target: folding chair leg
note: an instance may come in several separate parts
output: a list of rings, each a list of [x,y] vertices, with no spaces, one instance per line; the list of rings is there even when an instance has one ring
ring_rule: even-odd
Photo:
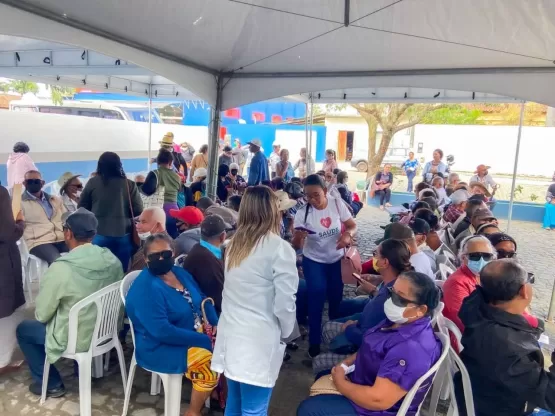
[[[47,358],[46,357],[43,372],[42,388],[41,401],[40,400],[41,405],[45,403],[47,393],[49,374],[50,368],[50,364]]]
[[[160,394],[161,388],[161,381],[160,377],[156,374],[152,372],[151,381],[151,390],[150,395],[151,395],[155,396]]]
[[[167,382],[164,386],[164,391],[165,405],[164,416],[179,416],[181,409],[182,378],[181,376],[175,375],[171,375],[166,378]]]
[[[97,379],[102,378],[104,374],[103,355],[101,355],[92,358],[92,366],[93,364],[92,373],[92,377],[97,378]]]

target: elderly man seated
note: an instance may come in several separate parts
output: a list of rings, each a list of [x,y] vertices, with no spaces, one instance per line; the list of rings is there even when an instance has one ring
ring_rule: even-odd
[[[221,216],[217,215],[210,215],[204,219],[200,226],[201,234],[201,241],[193,247],[186,258],[183,263],[183,268],[189,272],[196,281],[203,293],[214,300],[217,313],[221,314],[221,308],[224,279],[223,244],[226,238],[226,231],[230,226],[224,222]]]
[[[166,233],[166,215],[163,209],[159,207],[150,207],[143,210],[136,225],[136,228],[140,239],[143,243],[150,235],[161,233]],[[132,259],[129,271],[134,271],[141,270],[146,266],[146,262],[143,250],[139,249]]]
[[[25,179],[23,183],[26,189],[22,196],[21,206],[25,221],[25,228],[23,237],[30,253],[35,256],[45,261],[50,265],[60,256],[60,253],[67,252],[68,248],[64,242],[64,237],[62,229],[62,215],[66,210],[61,199],[59,197],[48,194],[42,190],[45,183],[40,172],[32,170],[25,173]]]
[[[463,350],[460,355],[470,376],[476,416],[505,415],[532,415],[535,408],[541,408],[555,413],[555,368],[552,364],[546,371],[543,355],[538,340],[543,331],[543,325],[533,328],[526,317],[525,313],[533,298],[532,284],[534,280],[515,260],[504,259],[491,262],[483,268],[480,274],[480,285],[463,303],[459,316],[466,329],[462,337]],[[464,403],[459,372],[455,377],[457,400],[460,404]],[[551,363],[555,362],[555,354],[551,353]]]
[[[32,394],[41,395],[44,364],[46,357],[50,364],[56,363],[67,348],[69,312],[76,303],[103,288],[122,279],[123,273],[121,262],[108,249],[90,244],[97,231],[98,222],[95,215],[82,207],[71,213],[65,213],[62,218],[64,239],[71,251],[66,255],[58,258],[49,268],[41,281],[41,289],[37,298],[35,314],[37,320],[26,320],[19,325],[16,332],[19,345],[29,366],[33,382],[28,388]],[[87,308],[80,312],[76,352],[84,352],[89,349],[96,320],[96,308]],[[52,365],[49,374],[47,394],[50,397],[62,397],[66,392],[60,374]]]
[[[462,241],[467,237],[476,234],[477,230],[484,224],[492,223],[498,226],[498,221],[490,210],[486,208],[479,208],[472,214],[470,222],[470,226],[463,231],[458,234],[455,239],[455,247],[460,248]]]
[[[218,205],[211,199],[207,197],[202,197],[197,203],[197,207],[201,210],[205,217],[211,215],[216,214],[221,216],[225,222],[233,228],[235,228],[239,217],[238,212],[226,207]]]
[[[448,223],[454,224],[460,217],[466,215],[465,211],[469,197],[469,193],[462,189],[452,192],[450,199],[451,203],[445,210],[443,216],[443,220]]]

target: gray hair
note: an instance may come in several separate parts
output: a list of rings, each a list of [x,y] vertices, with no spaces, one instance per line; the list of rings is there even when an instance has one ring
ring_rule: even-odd
[[[156,206],[152,207],[145,208],[141,214],[142,215],[150,212],[154,220],[162,225],[165,230],[166,219],[166,215],[163,209],[159,207]]]
[[[496,259],[497,253],[495,249],[491,243],[489,239],[482,235],[473,235],[465,238],[462,242],[461,247],[459,251],[459,258],[462,263],[464,257],[465,258],[468,254],[468,247],[472,241],[473,242],[481,241],[485,243],[493,254],[493,258]]]
[[[452,172],[454,173],[450,173],[448,177],[449,182],[450,182],[454,179],[460,179],[459,175],[460,174]]]

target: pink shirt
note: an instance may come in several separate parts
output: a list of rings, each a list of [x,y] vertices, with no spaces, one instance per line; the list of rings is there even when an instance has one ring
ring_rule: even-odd
[[[336,160],[328,160],[326,159],[323,164],[323,170],[326,172],[333,172],[334,169],[338,168],[338,165]]]

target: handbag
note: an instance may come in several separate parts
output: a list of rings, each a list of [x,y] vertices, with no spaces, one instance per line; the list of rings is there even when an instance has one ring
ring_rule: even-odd
[[[131,196],[130,194],[129,181],[126,177],[125,180],[126,186],[131,216],[131,240],[135,247],[140,247],[141,243],[136,227],[135,218],[133,210],[133,206]],[[123,265],[124,269],[127,269],[126,265]]]
[[[360,255],[356,247],[352,246],[344,250],[344,255],[341,259],[341,270],[342,280],[344,284],[357,284],[357,279],[353,275],[353,273],[361,274],[362,270],[362,263]],[[335,202],[339,214],[339,207],[336,198]]]
[[[341,395],[334,383],[332,378],[329,374],[321,377],[311,386],[310,391],[310,396],[325,395]]]
[[[165,186],[161,185],[160,184],[159,178],[156,170],[153,170],[154,176],[155,174],[157,186],[155,192],[151,195],[146,195],[140,192],[140,196],[143,202],[143,207],[144,209],[148,208],[155,207],[163,208],[164,202],[165,190]]]

